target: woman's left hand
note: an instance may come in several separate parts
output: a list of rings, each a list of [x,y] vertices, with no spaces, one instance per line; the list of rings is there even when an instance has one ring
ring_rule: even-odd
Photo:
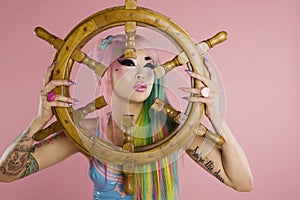
[[[182,98],[191,102],[200,102],[205,104],[205,113],[207,117],[211,120],[214,116],[218,116],[219,114],[219,86],[216,73],[212,66],[212,62],[211,64],[207,59],[204,59],[204,63],[208,73],[205,77],[197,73],[187,70],[185,71],[189,74],[188,75],[200,81],[203,85],[203,87],[197,88],[189,88],[185,87],[179,88],[183,91],[188,93],[195,94],[195,96],[189,97],[184,97]],[[205,88],[206,92],[207,96],[203,94],[203,88]],[[206,89],[208,88],[209,90]]]

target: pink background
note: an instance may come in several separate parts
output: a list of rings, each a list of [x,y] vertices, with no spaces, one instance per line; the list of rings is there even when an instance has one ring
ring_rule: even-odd
[[[183,200],[211,199],[252,200],[259,200],[270,199],[276,200],[287,199],[298,199],[299,194],[300,164],[299,148],[300,134],[299,122],[300,116],[300,97],[299,88],[300,62],[299,58],[300,46],[300,0],[268,0],[252,1],[230,0],[225,1],[215,0],[206,1],[192,0],[177,1],[171,0],[139,0],[138,4],[165,14],[183,26],[197,42],[209,37],[221,30],[225,30],[230,34],[227,42],[211,51],[212,57],[218,65],[222,75],[226,90],[227,100],[227,111],[226,118],[236,136],[246,152],[253,171],[255,183],[253,191],[246,193],[238,193],[220,183],[202,170],[198,170],[193,162],[185,157],[185,164],[181,168],[181,191]],[[99,10],[116,5],[122,5],[124,0],[92,0],[88,1],[72,0],[53,0],[49,1],[29,0],[24,1],[10,0],[0,0],[1,50],[0,56],[1,64],[0,82],[1,100],[0,153],[2,153],[7,146],[27,125],[36,113],[43,74],[46,68],[51,62],[55,52],[53,48],[33,35],[33,31],[36,26],[41,26],[62,38],[80,21]],[[10,184],[0,183],[0,199],[14,200],[21,199],[52,199],[72,199],[76,200],[91,199],[92,191],[92,185],[87,176],[88,164],[83,156],[77,155],[62,163],[30,177]]]

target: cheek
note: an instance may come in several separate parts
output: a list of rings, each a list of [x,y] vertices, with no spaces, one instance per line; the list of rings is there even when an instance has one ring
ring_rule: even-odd
[[[147,69],[146,72],[146,82],[151,83],[155,82],[154,81],[154,71],[151,69]]]
[[[120,68],[114,68],[112,72],[111,78],[113,86],[115,86],[121,84],[127,84],[132,80],[132,76],[131,78],[128,72],[128,70]],[[128,83],[123,83],[126,82]]]

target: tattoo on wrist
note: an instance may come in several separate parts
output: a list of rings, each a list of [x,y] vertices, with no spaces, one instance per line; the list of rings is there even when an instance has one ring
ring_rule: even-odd
[[[203,156],[201,152],[199,154],[197,151],[200,147],[198,146],[194,149],[189,149],[187,150],[187,154],[196,162],[202,166],[214,176],[223,183],[224,183],[224,179],[222,178],[220,174],[221,170],[214,170],[214,161]]]
[[[39,148],[45,145],[49,145],[50,144],[54,141],[61,138],[67,139],[68,138],[64,132],[60,132],[56,134],[49,138],[47,138],[47,139],[35,144],[34,146],[35,148]]]

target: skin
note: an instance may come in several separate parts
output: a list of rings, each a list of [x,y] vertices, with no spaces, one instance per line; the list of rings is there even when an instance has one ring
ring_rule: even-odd
[[[120,99],[124,100],[127,105],[129,100],[131,104],[132,103],[136,102],[141,103],[147,99],[151,92],[153,84],[154,78],[154,71],[149,67],[153,66],[153,61],[146,52],[139,50],[137,52],[138,56],[137,59],[126,58],[122,57],[113,62],[111,66],[113,73],[111,73],[111,84],[114,89],[113,93]],[[147,88],[145,91],[141,92],[135,90],[133,85],[138,82],[142,82],[146,84]]]
[[[110,133],[108,133],[109,138],[117,145],[121,146],[123,142],[122,131],[117,127],[122,127],[122,122],[121,124],[123,114],[127,114],[129,113],[135,116],[139,116],[141,110],[144,102],[148,97],[151,93],[154,79],[154,72],[152,68],[154,62],[151,58],[149,53],[146,51],[137,50],[137,59],[126,58],[122,57],[113,62],[110,67],[112,71],[110,75],[111,79],[111,88],[113,88],[112,99],[112,116],[113,120],[111,125],[112,129]],[[147,87],[146,91],[141,92],[134,89],[134,85],[138,83],[144,83]]]
[[[12,182],[58,163],[70,156],[81,151],[66,137],[65,133],[61,132],[38,144],[33,146],[32,135],[46,125],[53,116],[52,107],[68,107],[73,102],[71,98],[57,95],[53,102],[47,102],[46,98],[46,94],[58,86],[71,84],[65,80],[48,80],[53,69],[53,66],[48,67],[44,77],[44,86],[41,91],[39,109],[38,113],[26,129],[10,146],[3,154],[0,161],[0,182]],[[219,95],[216,75],[209,63],[205,63],[209,74],[208,78],[192,72],[187,73],[192,77],[199,80],[210,89],[210,96],[205,98],[200,96],[194,97],[189,97],[184,99],[193,102],[201,102],[205,104],[205,112],[216,132],[222,134],[226,142],[221,148],[212,144],[212,149],[208,153],[204,153],[200,150],[204,141],[203,137],[197,135],[186,152],[196,163],[223,183],[238,191],[250,191],[252,188],[253,180],[250,168],[245,154],[226,123],[219,114],[218,101]],[[122,65],[117,61],[112,64],[112,73],[111,78],[112,86],[115,90],[114,99],[114,105],[120,105],[113,112],[113,118],[108,125],[108,136],[114,144],[121,145],[123,141],[122,131],[118,127],[120,120],[119,116],[129,111],[137,117],[142,107],[142,102],[147,98],[151,91],[151,86],[154,74],[145,64],[153,62],[149,53],[145,51],[137,51],[137,59],[130,59],[133,63],[132,66]],[[147,89],[143,92],[139,92],[132,90],[129,95],[114,87],[127,81],[130,86],[134,85],[137,80],[138,75],[142,75],[147,83]],[[199,94],[200,90],[196,88],[181,88],[187,95],[191,93],[195,94]],[[95,126],[92,120],[87,120],[86,125],[95,128]],[[20,150],[19,146],[24,147]]]

